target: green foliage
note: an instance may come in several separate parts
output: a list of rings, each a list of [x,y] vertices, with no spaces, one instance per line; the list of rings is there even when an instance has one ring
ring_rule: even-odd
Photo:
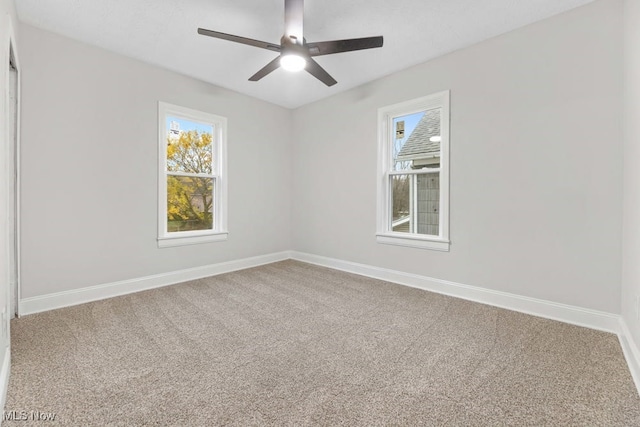
[[[209,177],[180,176],[168,175],[167,180],[167,216],[169,232],[194,230],[211,229],[213,225],[212,207],[213,203],[212,192],[214,179]],[[212,136],[209,132],[200,134],[196,131],[181,132],[179,138],[167,138],[167,171],[172,172],[182,172],[198,174],[212,174]]]

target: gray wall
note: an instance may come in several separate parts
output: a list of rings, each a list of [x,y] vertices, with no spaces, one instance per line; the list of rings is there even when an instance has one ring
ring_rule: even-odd
[[[23,24],[20,30],[23,77],[22,168],[22,297],[28,297],[232,260],[290,249],[290,186],[291,160],[290,133],[291,111],[28,26]],[[228,217],[229,241],[174,248],[157,249],[157,104],[159,100],[228,117],[228,164],[229,176]]]
[[[620,312],[622,185],[622,5],[621,1],[599,1],[409,69],[294,111],[293,204],[294,248],[299,251],[439,278],[613,313]],[[375,240],[376,222],[376,120],[377,108],[450,88],[451,92],[451,250],[447,253],[377,244]]]
[[[624,11],[624,27],[625,31],[624,42],[624,82],[625,94],[624,103],[625,107],[624,116],[624,168],[623,243],[622,296],[622,315],[629,329],[636,344],[640,343],[640,323],[636,316],[636,299],[640,294],[640,229],[638,225],[640,221],[640,119],[640,52],[640,3],[636,0],[626,0]]]

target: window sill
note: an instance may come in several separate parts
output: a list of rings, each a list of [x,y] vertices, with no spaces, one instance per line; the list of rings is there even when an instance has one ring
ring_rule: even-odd
[[[417,236],[414,234],[408,235],[404,233],[377,233],[376,238],[378,243],[400,246],[426,249],[449,252],[450,241],[448,240],[432,237]]]
[[[158,238],[158,247],[160,248],[182,246],[206,243],[219,241],[223,241],[227,240],[228,236],[228,232],[219,232],[203,235],[190,236],[162,237]]]

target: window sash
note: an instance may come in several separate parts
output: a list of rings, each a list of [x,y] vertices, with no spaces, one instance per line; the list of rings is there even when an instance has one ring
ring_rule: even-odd
[[[193,177],[210,178],[218,178],[219,176],[220,175],[214,174],[192,173],[185,172],[171,171],[165,171],[166,176],[167,175],[176,176]]]
[[[187,195],[190,199],[189,204],[192,209],[196,210],[203,215],[203,218],[186,220],[175,220],[174,226],[179,225],[186,226],[187,224],[195,222],[204,228],[181,230],[170,230],[172,221],[170,220],[168,211],[170,206],[169,187],[167,187],[167,192],[166,203],[167,207],[166,232],[168,236],[181,235],[187,232],[194,232],[198,233],[203,232],[210,233],[216,231],[216,223],[215,219],[216,211],[216,177],[199,177],[179,175],[167,174],[167,183],[170,177],[181,178],[192,178],[210,181],[206,183],[201,182],[192,187],[189,183],[182,183],[183,189],[187,191]],[[211,186],[211,191],[200,193],[197,190],[199,185]],[[201,199],[200,196],[211,197],[205,206],[205,199]],[[207,211],[212,216],[206,221],[202,222],[207,215]],[[205,207],[210,204],[209,209]]]
[[[416,169],[404,171],[388,171],[387,174],[388,176],[401,175],[408,175],[431,174],[436,174],[441,172],[441,168],[426,168],[422,169]]]
[[[387,180],[389,192],[388,213],[388,221],[386,231],[390,233],[397,233],[401,235],[411,235],[421,237],[425,237],[440,238],[443,234],[441,213],[443,208],[443,199],[439,196],[438,203],[438,234],[418,233],[418,219],[420,215],[429,215],[429,212],[419,212],[418,197],[418,186],[417,177],[420,175],[428,175],[424,173],[405,174],[389,173]],[[393,216],[394,202],[393,186],[392,182],[393,176],[404,175],[410,177],[409,186],[410,184],[409,195],[409,232],[403,232],[393,231],[393,225],[394,221]],[[429,174],[439,174],[439,172],[429,172]],[[440,190],[440,185],[438,189]]]

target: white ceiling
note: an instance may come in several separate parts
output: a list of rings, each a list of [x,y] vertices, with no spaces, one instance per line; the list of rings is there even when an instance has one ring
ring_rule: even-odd
[[[317,57],[317,62],[339,82],[332,87],[327,87],[306,72],[295,74],[279,69],[257,82],[248,82],[248,78],[275,57],[278,53],[196,34],[197,27],[234,34],[278,44],[284,30],[284,0],[16,0],[18,15],[22,22],[60,34],[289,108],[301,106],[486,39],[593,1],[589,0],[306,0],[305,5],[304,35],[308,42],[384,35],[384,48]]]

